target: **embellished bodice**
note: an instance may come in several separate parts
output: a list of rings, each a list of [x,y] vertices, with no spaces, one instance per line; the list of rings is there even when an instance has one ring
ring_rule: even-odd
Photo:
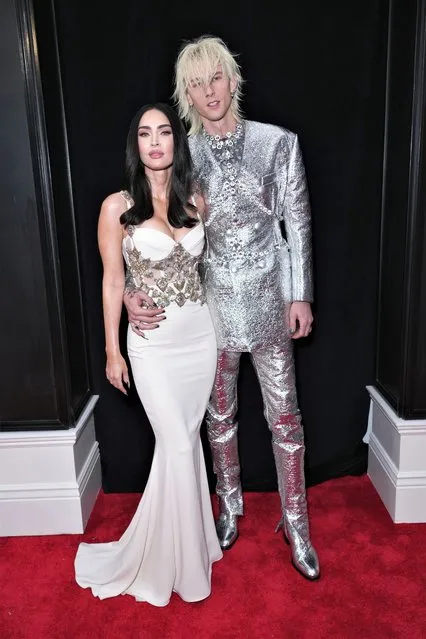
[[[198,268],[204,246],[204,229],[201,221],[180,240],[176,241],[165,233],[155,229],[143,226],[128,226],[126,236],[123,240],[123,254],[134,288],[145,291],[158,306],[165,307],[174,302],[181,307],[188,301],[204,303],[205,299]]]

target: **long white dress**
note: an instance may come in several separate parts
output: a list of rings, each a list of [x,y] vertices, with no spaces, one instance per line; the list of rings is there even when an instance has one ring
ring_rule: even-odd
[[[201,600],[210,595],[212,563],[223,557],[215,530],[200,434],[200,428],[214,380],[216,365],[216,339],[208,308],[199,295],[201,289],[196,268],[204,243],[204,227],[200,223],[188,232],[179,243],[156,229],[137,227],[123,240],[123,253],[131,271],[144,289],[149,291],[160,305],[168,299],[166,318],[157,329],[147,332],[147,340],[128,330],[128,353],[137,390],[154,432],[156,443],[149,480],[132,521],[120,540],[108,543],[80,544],[75,562],[76,582],[84,588],[91,588],[93,595],[102,599],[126,593],[156,606],[167,606],[173,591],[188,603]]]

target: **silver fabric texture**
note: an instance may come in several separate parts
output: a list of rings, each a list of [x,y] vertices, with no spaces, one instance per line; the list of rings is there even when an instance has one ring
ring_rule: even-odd
[[[288,130],[271,125],[245,121],[234,140],[218,147],[214,139],[201,133],[189,138],[196,179],[206,202],[206,249],[203,267],[207,299],[215,326],[219,348],[216,380],[208,409],[207,424],[222,513],[241,516],[243,508],[236,424],[237,399],[236,385],[241,351],[249,351],[259,379],[264,402],[265,416],[272,434],[272,441],[286,530],[295,553],[299,546],[294,539],[309,543],[309,535],[304,476],[304,451],[303,430],[297,402],[292,343],[289,326],[289,312],[292,301],[313,301],[310,208],[304,168],[297,136]],[[285,240],[280,229],[282,221],[285,231]]]
[[[241,132],[231,146],[214,147],[202,133],[190,137],[189,142],[195,169],[195,176],[206,202],[206,246],[203,268],[207,299],[215,326],[219,348],[223,350],[248,351],[276,344],[284,344],[289,337],[288,312],[292,301],[313,301],[310,211],[309,200],[303,163],[297,137],[294,133],[276,126],[244,120]],[[284,222],[286,240],[282,237],[280,221]]]
[[[252,361],[258,377],[264,403],[265,418],[272,433],[272,442],[277,472],[279,490],[285,521],[287,534],[292,540],[296,535],[301,543],[309,543],[309,526],[307,512],[304,471],[304,454],[305,450],[302,424],[297,402],[292,344],[289,338],[285,345],[278,345],[254,350],[251,354]],[[214,470],[217,476],[217,486],[216,491],[220,499],[222,512],[237,515],[243,514],[243,506],[238,453],[237,431],[238,427],[235,417],[237,409],[237,391],[236,386],[241,354],[233,351],[219,351],[216,378],[207,413],[207,432],[213,456]]]
[[[238,525],[238,516],[224,511],[222,511],[216,521],[216,531],[219,542],[222,549],[230,549],[239,536]]]
[[[235,420],[237,409],[237,382],[241,353],[233,351],[219,351],[215,381],[206,414],[207,433],[212,453],[214,471],[217,477],[216,492],[220,500],[221,511],[230,515],[243,515],[243,500],[240,479],[240,470],[237,434],[238,425]]]
[[[288,340],[286,347],[274,347],[252,352],[253,363],[260,383],[264,404],[265,416],[272,433],[272,444],[277,473],[278,485],[282,508],[284,527],[295,554],[300,557],[306,553],[306,549],[310,546],[310,538],[304,474],[304,456],[305,452],[303,428],[297,400],[292,340]]]

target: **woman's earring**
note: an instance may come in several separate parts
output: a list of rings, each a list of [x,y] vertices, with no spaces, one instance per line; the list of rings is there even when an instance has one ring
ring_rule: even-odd
[[[235,94],[235,91],[231,91],[231,99],[233,99]]]

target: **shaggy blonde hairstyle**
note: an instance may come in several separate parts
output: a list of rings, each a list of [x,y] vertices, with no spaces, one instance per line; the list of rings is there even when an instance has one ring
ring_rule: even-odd
[[[195,108],[191,108],[188,99],[187,90],[192,81],[196,79],[202,84],[209,85],[220,64],[223,72],[229,80],[236,80],[236,87],[231,104],[231,111],[238,122],[242,119],[241,106],[242,91],[241,89],[243,81],[240,68],[236,61],[235,55],[231,53],[224,41],[217,37],[205,35],[194,40],[184,43],[179,53],[175,67],[175,89],[173,95],[180,117],[189,125],[189,135],[194,135],[202,129],[202,120]]]

